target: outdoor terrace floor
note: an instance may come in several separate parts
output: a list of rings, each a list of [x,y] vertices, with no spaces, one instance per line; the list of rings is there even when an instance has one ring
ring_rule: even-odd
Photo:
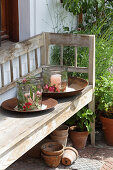
[[[100,131],[96,136],[96,143],[95,147],[91,146],[89,140],[86,147],[86,148],[82,150],[78,150],[79,156],[79,158],[70,166],[65,166],[61,164],[56,168],[50,168],[46,165],[42,159],[33,158],[28,155],[30,154],[27,153],[22,157],[10,166],[7,170],[63,170],[65,169],[70,170],[68,169],[77,170],[113,170],[113,147],[111,146],[106,145],[104,139],[103,140],[103,135]],[[72,144],[70,140],[68,140],[68,146],[72,146]]]

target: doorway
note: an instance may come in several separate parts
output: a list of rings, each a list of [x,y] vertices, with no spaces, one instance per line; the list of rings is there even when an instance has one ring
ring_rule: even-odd
[[[8,40],[14,42],[18,42],[19,40],[19,26],[18,11],[18,0],[2,0],[0,1],[1,3],[1,32],[0,30],[1,37],[1,41],[6,40]]]

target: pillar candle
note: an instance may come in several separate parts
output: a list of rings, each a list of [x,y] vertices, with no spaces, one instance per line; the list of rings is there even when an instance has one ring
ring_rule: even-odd
[[[59,74],[53,74],[55,75],[51,75],[50,82],[51,80],[51,86],[55,85],[55,87],[59,90],[60,90],[61,82],[61,75]]]

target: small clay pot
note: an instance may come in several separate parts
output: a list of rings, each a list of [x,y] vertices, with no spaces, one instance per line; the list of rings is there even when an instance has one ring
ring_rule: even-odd
[[[70,128],[70,138],[72,141],[73,146],[77,149],[84,149],[85,148],[88,136],[89,132],[88,134],[88,131],[80,132],[76,131],[72,128]]]
[[[55,130],[52,132],[53,135],[61,137],[62,136],[67,136],[68,134],[69,127],[66,125],[62,125],[60,126]]]
[[[64,153],[62,159],[62,164],[66,165],[67,166],[71,165],[76,159],[77,161],[78,156],[78,152],[75,148],[71,147],[67,147],[64,149]]]
[[[46,155],[43,153],[41,153],[41,155],[45,162],[49,167],[54,168],[58,167],[58,166],[60,163],[61,159],[63,155],[63,153],[59,154],[61,155],[54,156],[50,155]]]
[[[58,142],[58,143],[63,145],[66,146],[67,145],[67,141],[68,135],[64,136],[56,136],[52,134],[50,134],[51,139],[56,142]]]
[[[43,144],[41,147],[41,151],[46,155],[58,156],[59,155],[63,153],[64,151],[64,146],[63,145],[56,142],[50,142]]]

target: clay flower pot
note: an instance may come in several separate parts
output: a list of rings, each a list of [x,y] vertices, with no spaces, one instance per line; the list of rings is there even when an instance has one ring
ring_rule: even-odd
[[[43,153],[43,154],[51,156],[56,156],[60,155],[64,152],[64,148],[63,145],[56,142],[49,142],[47,143],[46,143],[41,146],[41,150]]]
[[[67,147],[64,149],[64,153],[62,159],[62,164],[69,166],[70,165],[76,160],[77,160],[78,156],[78,152],[75,148],[71,147]]]
[[[62,136],[67,136],[68,134],[69,127],[66,125],[61,125],[61,126],[57,128],[57,129],[52,132],[53,135],[61,137]]]
[[[57,129],[52,132],[50,136],[52,140],[57,142],[65,146],[66,146],[67,142],[68,134],[69,127],[66,125],[61,125],[61,126],[57,128]]]
[[[70,137],[72,141],[73,146],[77,149],[84,149],[85,148],[88,136],[89,132],[88,134],[88,131],[81,132],[75,131],[73,127],[70,127]]]
[[[47,165],[52,168],[54,168],[58,167],[58,166],[60,163],[63,153],[63,151],[61,154],[56,156],[54,155],[55,156],[51,155],[46,155],[43,153],[41,153],[42,157]]]
[[[68,135],[64,136],[56,136],[52,134],[50,134],[51,139],[56,142],[58,142],[58,143],[63,145],[66,146],[67,145],[67,141]]]
[[[113,146],[113,119],[106,118],[101,116],[100,119],[102,123],[102,128],[104,132],[104,136],[107,144]]]

